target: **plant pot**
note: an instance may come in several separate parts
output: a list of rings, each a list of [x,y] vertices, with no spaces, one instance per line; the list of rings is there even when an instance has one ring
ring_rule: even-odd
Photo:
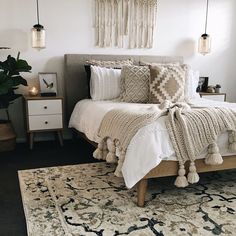
[[[10,122],[6,121],[8,122],[1,122],[0,125],[0,152],[11,151],[15,149],[16,143],[16,135],[14,130]]]

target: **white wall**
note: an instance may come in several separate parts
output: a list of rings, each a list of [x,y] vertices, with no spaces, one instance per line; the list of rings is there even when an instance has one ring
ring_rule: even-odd
[[[236,10],[236,0],[218,0],[210,1],[209,12],[209,23],[208,32],[212,37],[213,41],[212,54],[205,56],[197,54],[197,41],[200,35],[204,33],[205,9],[206,0],[158,0],[158,18],[156,35],[154,48],[149,50],[107,49],[94,48],[93,13],[93,0],[39,0],[40,8],[41,24],[44,25],[47,31],[47,48],[41,51],[36,50],[31,48],[30,41],[30,29],[36,22],[35,0],[0,0],[0,46],[9,46],[13,49],[6,51],[0,50],[0,60],[6,57],[8,53],[16,55],[17,51],[21,51],[21,56],[29,62],[33,68],[32,73],[24,76],[29,79],[29,84],[35,84],[38,72],[58,72],[59,82],[59,90],[62,95],[63,91],[63,55],[66,53],[87,53],[120,54],[142,54],[165,55],[183,55],[186,62],[190,64],[193,68],[200,70],[202,76],[210,76],[210,84],[221,83],[223,91],[227,92],[228,100],[236,102],[235,83],[235,79],[236,69],[235,65],[236,53],[236,17],[234,13]],[[24,137],[23,119],[21,102],[17,101],[11,108],[11,116],[18,134],[18,138],[22,140]]]

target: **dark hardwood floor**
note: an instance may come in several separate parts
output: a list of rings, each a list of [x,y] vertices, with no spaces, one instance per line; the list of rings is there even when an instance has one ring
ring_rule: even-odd
[[[65,165],[77,164],[95,162],[92,155],[94,148],[83,140],[79,139],[74,141],[70,140],[64,142],[64,147],[60,147],[55,141],[47,142],[35,143],[34,150],[30,151],[28,145],[29,144],[18,144],[15,151],[6,153],[0,153],[0,192],[0,236],[23,236],[27,235],[26,230],[26,226],[18,180],[17,170]]]

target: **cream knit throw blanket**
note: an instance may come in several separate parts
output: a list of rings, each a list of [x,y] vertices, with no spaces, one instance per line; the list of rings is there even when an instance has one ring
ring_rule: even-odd
[[[175,182],[176,187],[186,187],[190,183],[195,183],[199,181],[199,179],[194,162],[196,158],[204,149],[208,147],[208,154],[205,160],[206,164],[221,164],[223,161],[216,143],[217,136],[225,131],[229,131],[229,149],[236,152],[236,114],[229,109],[221,108],[211,108],[191,109],[186,103],[172,104],[167,101],[159,106],[149,108],[132,110],[116,109],[112,110],[105,115],[100,126],[98,135],[100,139],[98,146],[93,155],[95,158],[105,160],[111,163],[119,161],[115,173],[116,176],[122,176],[121,172],[121,168],[123,164],[127,148],[131,140],[140,128],[152,123],[158,119],[161,116],[168,114],[167,119],[167,126],[176,155],[179,162],[179,169],[178,176]],[[191,162],[187,179],[185,176],[186,173],[184,165],[187,160]],[[107,145],[107,139],[110,139],[112,142],[109,149]],[[119,150],[120,155],[118,161],[116,155],[116,150]]]
[[[98,135],[101,139],[98,145],[98,147],[92,155],[97,159],[101,159],[105,160],[110,163],[119,162],[115,172],[115,176],[122,176],[121,172],[121,168],[123,164],[127,148],[131,140],[140,128],[152,123],[158,119],[161,116],[166,114],[165,104],[161,105],[163,106],[158,107],[158,105],[147,108],[136,109],[134,110],[114,109],[108,112],[104,117],[100,126],[99,130]],[[108,137],[112,142],[111,147],[107,148],[107,141]],[[118,148],[120,155],[117,161],[116,152]]]
[[[178,176],[174,184],[178,187],[186,187],[190,183],[197,183],[199,179],[194,162],[197,156],[199,156],[204,149],[208,147],[208,154],[205,159],[205,164],[212,165],[222,164],[223,160],[219,152],[219,149],[216,143],[217,138],[222,132],[228,131],[229,135],[229,150],[236,152],[236,113],[229,109],[225,108],[211,108],[189,109],[180,108],[176,106],[169,110],[169,113],[166,121],[166,125],[179,163],[179,169]],[[189,160],[190,160],[189,172],[186,179],[185,175],[186,173],[184,163]]]

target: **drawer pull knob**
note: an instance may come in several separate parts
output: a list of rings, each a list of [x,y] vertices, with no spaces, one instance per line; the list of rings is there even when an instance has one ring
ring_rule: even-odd
[[[44,106],[44,109],[47,109],[47,106]]]
[[[48,124],[48,121],[45,121],[45,124]]]

